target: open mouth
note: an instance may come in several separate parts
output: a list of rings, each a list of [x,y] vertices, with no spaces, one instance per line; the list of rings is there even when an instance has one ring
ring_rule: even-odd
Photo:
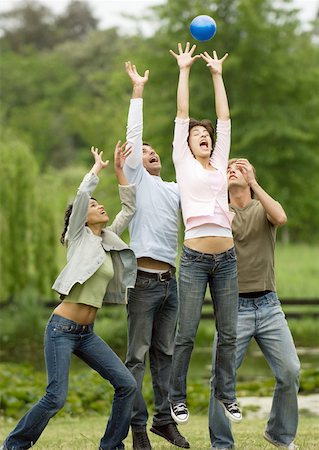
[[[202,141],[201,140],[200,145],[201,148],[206,150],[207,148],[208,150],[208,142],[206,141]]]
[[[158,161],[159,160],[155,157],[153,157],[148,161],[151,163],[157,163]]]

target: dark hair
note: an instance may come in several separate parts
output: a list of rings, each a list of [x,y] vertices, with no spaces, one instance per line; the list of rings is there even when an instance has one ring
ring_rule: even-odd
[[[70,218],[73,208],[73,203],[70,203],[65,211],[64,218],[64,228],[62,233],[60,239],[61,244],[64,245],[65,243],[65,234],[66,234],[69,223]],[[94,197],[90,197],[90,199],[97,201]]]
[[[147,142],[143,141],[142,145],[145,146],[143,145],[148,146],[152,148],[152,145]]]
[[[213,125],[211,121],[207,119],[199,120],[192,118],[190,118],[189,126],[189,130],[188,143],[191,129],[197,126],[201,126],[205,128],[208,132],[211,138],[212,142],[212,146],[214,149],[215,139],[215,130]]]
[[[230,160],[229,158],[227,169],[233,164],[237,163],[235,162],[240,158],[231,158]],[[251,187],[250,189],[251,197],[252,199],[256,199],[257,197]],[[257,179],[256,170],[254,166],[249,162],[251,164],[255,177],[256,181]],[[229,193],[228,195],[228,200],[229,198]]]
[[[62,233],[60,239],[61,244],[64,245],[65,243],[65,235],[69,224],[69,220],[73,209],[73,204],[69,204],[65,212],[64,217],[64,228]]]

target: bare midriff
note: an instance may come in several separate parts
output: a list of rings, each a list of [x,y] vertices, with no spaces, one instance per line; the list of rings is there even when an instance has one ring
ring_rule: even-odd
[[[167,271],[168,270],[172,267],[170,264],[147,257],[142,257],[137,259],[137,263],[138,267],[146,268],[150,269]]]
[[[206,237],[201,237],[184,240],[184,245],[193,250],[197,251],[201,253],[214,254],[222,253],[232,248],[234,244],[233,238],[229,237],[209,236],[204,236]]]
[[[96,316],[97,308],[92,306],[81,303],[70,303],[63,301],[54,309],[53,313],[73,321],[79,324],[87,325],[93,323]]]

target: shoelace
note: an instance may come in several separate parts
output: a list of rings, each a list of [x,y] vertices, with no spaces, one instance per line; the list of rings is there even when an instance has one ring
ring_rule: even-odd
[[[180,403],[175,405],[174,404],[173,409],[175,414],[184,413],[186,414],[187,412],[186,404],[184,403]]]
[[[240,410],[238,405],[235,401],[234,403],[228,403],[226,407],[227,407],[228,410],[232,413],[240,413]]]

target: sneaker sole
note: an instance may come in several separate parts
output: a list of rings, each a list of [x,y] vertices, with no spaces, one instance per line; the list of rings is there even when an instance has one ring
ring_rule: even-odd
[[[222,402],[220,400],[219,402],[221,406],[222,406],[226,417],[230,420],[235,423],[240,423],[242,420],[242,415],[240,418],[236,418],[229,413]]]
[[[165,439],[172,444],[181,448],[190,448],[190,445],[180,445],[174,441],[169,439],[162,433],[155,429],[156,428],[151,427],[150,430],[153,433]]]
[[[181,425],[186,424],[187,424],[189,420],[189,416],[188,414],[187,418],[182,420],[175,415],[172,409],[172,408],[170,409],[171,415],[173,419],[176,423]]]

